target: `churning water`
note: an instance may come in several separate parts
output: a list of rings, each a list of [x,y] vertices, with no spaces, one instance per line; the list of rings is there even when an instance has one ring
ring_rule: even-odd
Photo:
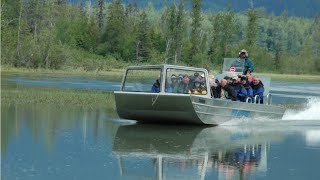
[[[307,103],[305,104],[303,109],[299,111],[295,110],[287,110],[283,118],[283,120],[320,120],[320,97],[312,97],[314,98],[309,98]]]

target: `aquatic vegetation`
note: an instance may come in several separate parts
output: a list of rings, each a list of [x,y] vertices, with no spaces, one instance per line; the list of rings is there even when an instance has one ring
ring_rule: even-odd
[[[114,96],[112,92],[99,91],[93,90],[84,90],[70,89],[48,88],[31,88],[21,87],[23,88],[2,89],[1,96],[1,103],[4,104],[52,104],[62,106],[72,106],[97,107],[103,107],[115,110],[115,105]]]
[[[81,75],[79,76],[98,77],[102,77],[108,79],[108,77],[113,79],[114,80],[121,81],[126,68],[112,69],[96,71],[87,71],[81,68],[76,69],[72,68],[68,68],[57,70],[38,68],[39,69],[22,68],[18,68],[7,66],[2,66],[1,69],[1,73],[8,74],[17,74],[15,73],[21,74],[21,73],[25,75],[26,76],[37,76],[41,75],[41,76],[45,75],[54,77],[58,77],[62,76],[64,77],[67,75],[76,76]],[[308,82],[320,82],[320,76],[318,75],[312,75],[302,74],[298,75],[288,74],[263,73],[255,73],[252,75],[257,76],[270,76],[273,82],[274,81],[294,81],[299,82],[297,81]],[[215,70],[210,70],[211,74],[217,74],[220,72]],[[149,75],[150,72],[145,72],[143,73],[138,75],[145,75],[143,74]]]
[[[2,66],[1,69],[1,73],[9,74],[10,73],[14,73],[12,74],[18,73],[22,73],[26,75],[49,75],[54,77],[59,76],[72,75],[76,75],[95,76],[105,76],[122,77],[125,70],[124,68],[115,69],[111,69],[98,71],[86,71],[85,69],[81,68],[66,68],[58,70],[39,68],[35,69],[27,68],[18,68],[7,66]]]

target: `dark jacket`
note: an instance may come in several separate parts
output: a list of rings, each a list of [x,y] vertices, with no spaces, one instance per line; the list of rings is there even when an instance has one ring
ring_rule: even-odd
[[[157,83],[154,83],[152,87],[151,92],[158,93],[160,92],[160,84],[156,82]]]
[[[248,84],[248,82],[244,85],[244,89],[245,88],[247,92],[247,96],[252,98],[253,96],[253,91],[252,87]]]
[[[231,99],[232,101],[236,101],[237,100],[237,96],[232,86],[228,84],[224,87],[223,88],[226,92],[228,94],[225,95],[227,99]]]
[[[213,87],[213,85],[211,88],[212,94],[214,98],[221,98],[221,86],[220,83],[217,87]]]
[[[245,99],[247,96],[247,92],[246,90],[241,83],[235,83],[233,84],[232,85],[233,89],[234,88],[235,93],[237,97],[237,100],[244,101],[245,101]]]
[[[254,65],[250,58],[248,57],[246,57],[244,65],[244,73],[246,70],[250,70],[252,73],[254,70]]]
[[[256,85],[253,85],[252,83],[253,95],[254,96],[259,95],[260,97],[260,104],[263,104],[263,100],[264,86],[260,80],[260,83]]]
[[[244,62],[244,66],[243,73],[247,71],[245,70],[250,70],[250,72],[253,72],[254,70],[254,65],[249,57],[246,57],[245,61]],[[242,64],[240,59],[236,59],[232,64],[231,66],[236,67],[242,66],[240,65]]]

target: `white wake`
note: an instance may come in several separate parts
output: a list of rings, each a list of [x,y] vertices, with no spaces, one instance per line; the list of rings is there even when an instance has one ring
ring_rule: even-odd
[[[283,118],[283,120],[320,120],[320,98],[316,97],[318,98],[312,97],[314,98],[309,99],[308,102],[303,109],[299,111],[295,110],[287,110],[284,115]]]

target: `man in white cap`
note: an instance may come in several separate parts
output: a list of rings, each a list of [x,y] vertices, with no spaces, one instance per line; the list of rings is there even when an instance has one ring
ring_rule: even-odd
[[[242,63],[244,68],[243,70],[243,74],[244,73],[248,71],[253,72],[254,70],[254,65],[251,60],[250,60],[248,56],[248,52],[244,49],[242,49],[239,53],[238,59],[233,62],[231,66],[234,67],[238,67],[242,66]]]

